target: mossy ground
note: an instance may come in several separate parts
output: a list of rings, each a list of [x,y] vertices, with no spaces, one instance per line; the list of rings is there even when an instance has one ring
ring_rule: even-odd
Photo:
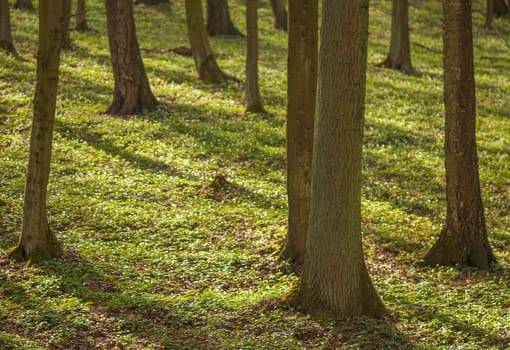
[[[496,19],[497,33],[483,30],[484,1],[474,1],[474,16],[480,173],[490,239],[500,265],[489,274],[466,269],[421,267],[420,259],[435,240],[444,222],[445,208],[440,1],[413,1],[410,10],[412,54],[416,75],[405,75],[376,66],[385,58],[389,43],[390,1],[372,0],[364,151],[363,234],[367,262],[376,287],[395,322],[363,319],[332,324],[319,324],[280,301],[297,281],[290,268],[277,257],[286,229],[285,155],[286,35],[273,29],[269,3],[261,0],[260,18],[261,50],[260,71],[262,95],[268,114],[245,114],[243,84],[232,82],[221,86],[203,85],[197,78],[191,58],[169,53],[167,49],[188,45],[181,1],[155,7],[136,6],[138,33],[148,77],[161,106],[153,113],[125,119],[101,114],[112,98],[113,86],[102,1],[90,0],[88,16],[90,32],[71,34],[75,50],[63,51],[48,206],[50,226],[66,250],[64,258],[29,267],[7,260],[7,250],[17,242],[22,218],[22,201],[34,91],[37,11],[12,10],[13,34],[20,58],[0,52],[0,349],[381,349],[506,349],[510,347],[510,195],[510,101],[509,20]],[[210,41],[225,72],[243,80],[245,38],[215,38]],[[230,0],[233,22],[244,31],[243,1]],[[218,190],[208,186],[219,175],[223,175],[230,185]]]

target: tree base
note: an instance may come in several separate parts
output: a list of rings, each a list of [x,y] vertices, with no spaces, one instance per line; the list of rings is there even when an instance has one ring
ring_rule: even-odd
[[[55,238],[54,242],[50,243],[43,247],[34,247],[30,250],[25,246],[21,244],[21,243],[11,249],[8,253],[9,258],[19,262],[26,262],[26,266],[37,264],[42,261],[49,260],[63,256],[63,251],[61,247],[58,243]]]
[[[9,53],[16,54],[16,51],[14,46],[12,42],[6,41],[0,41],[0,48],[4,50]]]
[[[389,57],[384,61],[382,62],[378,65],[387,68],[401,71],[406,74],[413,74],[414,70],[410,62],[409,62],[405,60],[396,60]]]
[[[246,112],[251,113],[264,113],[265,111],[265,110],[261,102],[254,102],[256,103],[249,104],[246,109]]]

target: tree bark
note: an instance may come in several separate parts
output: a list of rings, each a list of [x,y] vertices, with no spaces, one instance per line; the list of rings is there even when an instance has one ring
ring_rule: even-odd
[[[304,260],[310,208],[312,166],[313,144],[317,83],[318,29],[318,1],[314,0],[289,0],[288,77],[287,132],[287,178],[288,208],[288,231],[284,247],[281,252],[281,256],[298,266],[303,264]]]
[[[14,8],[19,9],[26,9],[30,10],[34,9],[33,5],[31,0],[16,0],[14,7]]]
[[[13,42],[11,31],[10,9],[8,0],[0,0],[0,48],[8,52],[12,53],[16,52]]]
[[[229,11],[228,4],[227,0],[207,0],[207,33],[211,36],[225,35],[242,36],[242,34],[234,25],[231,19]]]
[[[258,0],[246,0],[246,11],[247,33],[246,71],[246,83],[245,83],[247,111],[256,113],[264,111],[260,94],[258,72],[258,45],[258,39],[257,10],[257,6]]]
[[[494,12],[494,13],[496,17],[500,17],[508,14],[509,13],[509,9],[508,0],[493,0]]]
[[[142,60],[137,39],[133,11],[132,0],[105,0],[107,18],[108,34],[111,58],[115,83],[113,100],[110,106],[104,113],[118,115],[131,115],[139,113],[143,111],[154,111],[158,102],[152,93]]]
[[[62,3],[62,15],[63,13],[62,22],[62,33],[61,37],[62,42],[61,47],[63,49],[70,49],[72,46],[70,36],[70,27],[71,5],[71,0],[63,0]]]
[[[39,0],[39,45],[37,53],[37,66],[33,121],[30,142],[30,148],[24,200],[22,231],[18,245],[10,252],[11,256],[25,261],[29,264],[59,256],[63,253],[54,234],[49,230],[46,205],[47,189],[50,167],[53,128],[54,124],[59,70],[61,35],[62,5],[61,0]]]
[[[274,16],[274,25],[276,29],[281,29],[279,30],[287,31],[287,12],[284,5],[283,0],[270,0],[271,5]]]
[[[89,29],[87,24],[86,17],[86,10],[87,12],[86,5],[86,0],[77,0],[77,5],[76,24],[75,29],[81,32],[86,31]]]
[[[322,17],[319,61],[316,136],[313,157],[312,192],[311,210],[303,275],[296,293],[290,301],[318,319],[338,319],[364,315],[371,316],[385,316],[386,311],[373,286],[364,262],[361,238],[361,161],[367,56],[368,28],[368,0],[324,0],[322,4]]]
[[[200,79],[207,83],[220,83],[226,81],[226,76],[220,69],[215,59],[214,54],[209,44],[207,33],[205,27],[201,0],[185,0],[186,15],[189,39],[196,68]]]
[[[384,66],[388,68],[400,70],[406,73],[411,73],[413,70],[411,62],[408,15],[408,0],[392,0],[392,11],[391,34],[390,50],[386,59],[383,63]]]
[[[497,262],[488,241],[479,181],[475,123],[476,104],[473,55],[471,0],[450,0],[443,2],[444,23],[443,30],[444,56],[444,95],[446,118],[445,131],[447,202],[447,214],[446,225],[435,244],[425,257],[425,263],[432,265],[467,265],[482,269],[489,269],[491,264]]]

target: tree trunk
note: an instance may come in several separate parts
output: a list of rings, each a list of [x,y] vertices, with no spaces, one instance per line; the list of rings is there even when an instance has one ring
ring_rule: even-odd
[[[247,111],[256,113],[264,111],[260,95],[258,73],[258,36],[257,13],[257,6],[258,0],[246,0],[246,11],[247,33],[246,71],[246,81],[245,85],[246,95]]]
[[[413,70],[411,62],[408,15],[408,0],[392,0],[392,13],[391,36],[390,50],[386,59],[383,63],[384,66],[388,68],[400,70],[406,73],[411,73]]]
[[[280,256],[291,261],[296,265],[302,265],[304,260],[310,208],[313,143],[317,85],[318,26],[318,2],[314,0],[289,0],[288,77],[287,132],[287,176],[288,208],[288,231],[285,244]]]
[[[205,27],[201,0],[185,0],[185,4],[188,32],[190,43],[197,71],[201,80],[207,83],[220,83],[226,81],[226,76],[220,69],[215,59],[214,54],[209,44],[206,29]]]
[[[283,0],[270,0],[272,9],[274,16],[274,25],[276,29],[281,29],[279,30],[287,31],[287,12],[284,5]]]
[[[447,214],[446,225],[437,241],[425,258],[426,263],[432,265],[467,265],[482,269],[489,269],[490,265],[496,261],[488,241],[479,181],[475,125],[475,113],[476,109],[471,11],[471,0],[450,0],[443,2],[444,23],[443,30],[444,54],[444,92],[446,119],[445,131],[447,202]]]
[[[86,21],[86,0],[77,0],[77,8],[76,21],[76,25],[75,29],[81,32],[86,31],[89,29]]]
[[[14,47],[13,42],[11,31],[10,9],[8,0],[0,0],[0,48],[8,52],[15,53],[16,51]]]
[[[49,177],[53,128],[54,123],[58,83],[61,36],[61,0],[39,0],[39,45],[37,55],[37,66],[33,121],[30,142],[30,149],[24,200],[22,230],[19,243],[10,253],[12,257],[32,263],[60,256],[62,252],[54,234],[49,230],[46,205],[47,187]]]
[[[27,9],[31,10],[34,9],[33,5],[31,0],[16,0],[14,7],[14,8],[19,9]]]
[[[234,25],[230,17],[229,11],[228,4],[227,0],[207,0],[207,33],[211,36],[225,35],[229,35],[242,36],[242,34]]]
[[[62,3],[62,15],[63,13],[62,22],[62,34],[61,38],[62,42],[61,47],[63,49],[69,49],[73,46],[71,45],[70,32],[70,27],[71,5],[71,0],[63,0]]]
[[[142,60],[137,39],[133,11],[132,0],[105,0],[107,18],[108,34],[111,58],[115,83],[113,100],[110,106],[105,113],[109,114],[124,115],[132,115],[144,111],[154,111],[158,102],[152,93]]]
[[[290,300],[318,319],[328,319],[345,318],[364,315],[371,316],[385,315],[386,311],[373,286],[364,262],[361,238],[361,161],[367,56],[369,0],[323,0],[322,5],[322,16],[318,81],[316,135],[313,157],[312,192],[311,210],[303,275],[298,290]]]
[[[169,2],[166,0],[136,0],[135,3],[136,4],[144,4],[150,6],[154,6],[164,2]]]
[[[509,10],[508,0],[493,0],[494,12],[495,16],[498,17],[503,16],[508,14]]]

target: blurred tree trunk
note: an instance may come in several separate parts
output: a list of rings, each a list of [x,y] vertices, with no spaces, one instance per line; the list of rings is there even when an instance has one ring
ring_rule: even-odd
[[[77,8],[76,21],[76,25],[75,29],[81,32],[86,31],[88,30],[88,26],[86,20],[86,10],[87,12],[86,5],[86,0],[77,0]]]
[[[8,52],[15,53],[16,51],[13,42],[11,31],[11,24],[10,15],[9,0],[0,0],[0,48]]]
[[[505,15],[507,15],[509,12],[509,7],[508,0],[493,0],[494,12],[495,16],[498,17]]]
[[[259,87],[258,68],[258,58],[259,54],[257,14],[257,6],[258,0],[246,0],[246,11],[247,33],[246,69],[246,84],[245,82],[247,111],[256,113],[265,111],[264,110],[261,99]]]
[[[136,0],[135,3],[136,4],[143,4],[151,6],[157,5],[164,2],[169,2],[166,0]]]
[[[62,0],[62,37],[61,35],[62,41],[61,48],[64,49],[69,49],[73,46],[71,45],[70,32],[70,27],[71,5],[71,0]]]
[[[290,0],[289,4],[288,51],[288,93],[287,116],[287,174],[288,212],[288,232],[281,256],[292,261],[297,266],[302,265],[304,260],[310,208],[313,145],[317,84],[318,28],[318,2],[314,0]]]
[[[136,114],[145,111],[154,111],[158,102],[152,93],[141,56],[137,39],[133,11],[133,5],[131,0],[105,0],[107,19],[108,34],[111,58],[115,83],[113,100],[110,106],[106,111],[107,114],[128,115]]]
[[[361,237],[361,158],[364,114],[368,32],[368,10],[369,0],[323,0],[322,5],[322,16],[318,76],[316,136],[313,157],[312,192],[311,210],[303,274],[298,288],[288,300],[317,319],[334,319],[361,316],[381,316],[387,313],[369,277],[363,256]]]
[[[230,17],[229,11],[228,4],[227,0],[207,0],[207,32],[210,36],[225,35],[229,35],[242,36],[242,34],[234,25]]]
[[[220,83],[226,80],[226,76],[220,69],[215,59],[214,54],[209,44],[208,38],[204,22],[201,0],[185,0],[185,5],[188,33],[193,56],[194,57],[195,65],[201,80],[207,83]]]
[[[30,141],[30,148],[24,199],[22,231],[18,245],[10,253],[11,257],[25,261],[29,264],[59,256],[63,253],[54,235],[49,228],[46,204],[47,190],[50,168],[53,128],[54,124],[58,83],[61,37],[62,4],[60,0],[39,0],[39,41],[37,55],[37,65],[33,120]]]
[[[274,16],[274,25],[276,29],[287,31],[287,12],[284,5],[283,0],[270,0],[271,5]]]
[[[14,8],[19,9],[30,9],[30,10],[34,8],[31,0],[16,0],[14,7]]]
[[[387,58],[382,64],[388,68],[400,70],[406,73],[411,73],[413,70],[411,60],[408,15],[408,0],[392,0],[392,9],[391,36],[390,49]]]
[[[494,0],[487,0],[486,3],[486,17],[485,21],[484,28],[489,29],[494,29],[493,21],[494,19]]]
[[[445,131],[447,202],[447,212],[446,225],[435,244],[424,258],[426,263],[432,265],[454,265],[471,266],[481,269],[489,269],[491,264],[496,262],[488,240],[479,180],[475,119],[476,108],[471,10],[471,0],[451,0],[443,2],[444,82],[444,94],[446,118]]]

